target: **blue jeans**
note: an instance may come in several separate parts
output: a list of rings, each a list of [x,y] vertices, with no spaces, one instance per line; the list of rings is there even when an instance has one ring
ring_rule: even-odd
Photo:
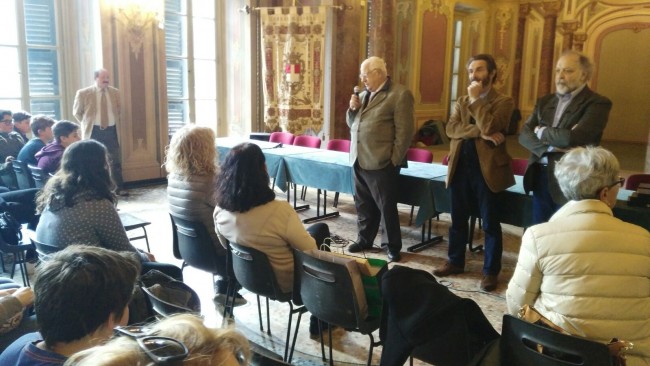
[[[449,247],[448,252],[449,262],[453,265],[463,268],[465,263],[465,248],[468,241],[469,231],[468,221],[472,214],[479,214],[482,219],[482,226],[485,234],[483,275],[498,275],[501,269],[502,245],[502,233],[499,216],[500,194],[492,192],[487,185],[481,171],[474,140],[465,140],[462,145],[456,169],[449,186],[451,201],[451,216],[452,222],[449,232]]]

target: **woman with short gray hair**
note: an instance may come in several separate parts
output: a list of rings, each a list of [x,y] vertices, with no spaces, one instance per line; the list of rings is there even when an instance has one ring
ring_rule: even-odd
[[[633,342],[635,347],[627,353],[627,366],[650,364],[650,233],[643,228],[614,218],[612,211],[620,188],[624,180],[619,177],[619,163],[612,153],[600,147],[579,147],[571,150],[557,163],[554,172],[562,191],[570,201],[557,211],[548,222],[530,227],[524,234],[516,268],[506,293],[508,312],[514,316],[525,303],[535,307],[540,313],[571,334],[606,343],[613,337]]]
[[[563,193],[567,199],[571,200],[598,199],[601,193],[608,193],[614,188],[622,183],[619,176],[619,163],[615,156],[609,151],[603,148],[602,147],[579,147],[574,149],[556,164],[554,174]],[[605,186],[609,189],[604,190]],[[614,194],[614,203],[616,202]]]

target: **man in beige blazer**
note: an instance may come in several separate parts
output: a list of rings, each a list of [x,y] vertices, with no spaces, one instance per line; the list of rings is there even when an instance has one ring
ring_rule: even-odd
[[[110,75],[106,69],[95,70],[95,84],[77,91],[73,107],[73,114],[81,125],[80,133],[82,140],[91,138],[101,142],[105,145],[109,153],[111,161],[112,175],[117,187],[116,194],[123,196],[130,195],[123,187],[121,160],[121,152],[118,139],[117,127],[121,114],[119,90],[109,85]]]
[[[506,149],[504,132],[508,125],[514,106],[512,98],[503,95],[494,90],[493,83],[497,76],[497,67],[493,57],[486,54],[479,54],[469,59],[467,67],[470,84],[467,89],[468,95],[459,98],[446,127],[446,133],[451,138],[447,182],[451,198],[451,214],[452,222],[449,233],[448,262],[442,267],[434,270],[434,274],[441,277],[464,272],[465,253],[469,230],[468,221],[471,215],[479,213],[483,221],[483,229],[485,233],[485,254],[483,272],[480,288],[485,291],[494,291],[497,286],[497,277],[501,269],[502,243],[502,234],[499,215],[499,208],[502,203],[500,193],[515,183],[510,157]]]
[[[351,96],[346,118],[347,123],[351,130],[350,161],[353,165],[355,188],[354,198],[358,216],[357,222],[359,232],[357,242],[349,246],[348,250],[353,253],[371,248],[381,222],[388,238],[387,253],[389,261],[399,261],[402,244],[397,204],[398,183],[400,167],[406,165],[406,154],[414,134],[414,101],[411,92],[404,87],[393,82],[388,76],[385,62],[380,57],[369,57],[360,66],[360,78],[367,90]]]

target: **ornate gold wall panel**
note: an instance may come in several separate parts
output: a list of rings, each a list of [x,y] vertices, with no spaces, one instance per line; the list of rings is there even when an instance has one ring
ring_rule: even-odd
[[[448,15],[439,12],[437,8],[433,8],[433,10],[425,10],[422,16],[422,37],[420,53],[420,64],[419,87],[420,103],[425,104],[440,104],[443,99],[443,92],[445,88],[445,70],[447,70],[447,52],[449,21]]]
[[[102,22],[102,35],[104,66],[111,74],[112,83],[120,89],[122,113],[118,129],[122,154],[123,177],[125,181],[133,181],[160,178],[166,175],[161,167],[165,147],[167,143],[167,107],[165,90],[164,75],[160,63],[164,64],[164,42],[161,31],[154,22],[142,23],[124,17],[113,7],[111,2],[103,1],[100,11]]]

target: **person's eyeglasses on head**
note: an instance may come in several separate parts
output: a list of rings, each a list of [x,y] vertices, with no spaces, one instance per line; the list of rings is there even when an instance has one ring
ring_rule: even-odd
[[[182,364],[181,361],[187,358],[189,354],[188,348],[181,342],[173,338],[151,335],[151,331],[148,327],[130,326],[124,327],[115,327],[116,335],[124,335],[135,339],[143,352],[157,365],[171,365]]]

